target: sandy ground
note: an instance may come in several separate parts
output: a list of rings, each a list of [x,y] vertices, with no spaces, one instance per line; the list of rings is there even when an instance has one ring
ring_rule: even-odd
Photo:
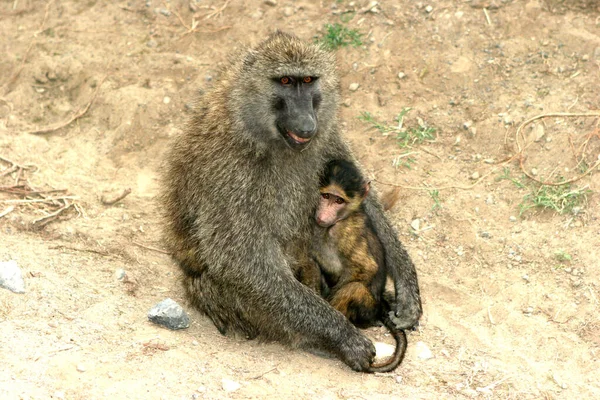
[[[600,152],[598,117],[546,116],[516,131],[525,120],[546,113],[599,113],[600,97],[600,5],[598,1],[522,0],[382,1],[372,12],[361,12],[368,1],[179,1],[68,1],[5,0],[0,2],[0,210],[0,222],[0,261],[16,260],[25,275],[26,293],[20,295],[0,288],[0,399],[188,399],[192,398],[413,399],[468,398],[531,399],[600,399],[600,333],[599,304],[600,274],[599,171],[594,166]],[[390,214],[418,269],[425,311],[420,330],[410,335],[408,359],[394,373],[375,375],[357,374],[338,361],[279,346],[221,336],[205,317],[186,306],[192,320],[190,329],[172,332],[147,322],[149,307],[169,296],[184,305],[177,266],[161,250],[157,174],[170,137],[179,134],[195,92],[210,85],[229,52],[260,40],[277,27],[309,40],[323,33],[323,25],[342,21],[363,33],[363,45],[338,50],[344,105],[341,110],[345,133],[376,186],[385,191],[390,184],[403,185],[401,202]],[[524,172],[540,180],[576,179],[570,190],[589,190],[587,200],[565,214],[534,208],[520,215],[520,205],[536,185]],[[404,147],[357,118],[363,111],[389,126],[404,107],[411,107],[404,124],[414,128],[421,122],[437,130],[437,140]],[[101,201],[128,188],[133,192],[112,206]],[[373,328],[366,333],[375,340],[392,342],[383,329]],[[30,191],[65,190],[41,195],[67,198],[53,203]],[[10,203],[6,201],[24,199],[23,190],[43,202]],[[423,360],[422,344],[430,349],[433,357]],[[124,282],[114,276],[120,268],[127,272]],[[523,166],[513,156],[523,148]],[[59,215],[43,218],[68,205]],[[233,391],[227,379],[241,385]]]

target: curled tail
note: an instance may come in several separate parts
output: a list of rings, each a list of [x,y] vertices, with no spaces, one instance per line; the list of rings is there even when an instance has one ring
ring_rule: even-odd
[[[396,343],[396,347],[393,355],[389,359],[379,363],[372,364],[366,371],[372,373],[378,372],[381,373],[393,371],[395,369],[400,365],[404,358],[407,347],[407,338],[404,330],[397,329],[392,321],[387,317],[383,318],[383,323],[393,336]]]

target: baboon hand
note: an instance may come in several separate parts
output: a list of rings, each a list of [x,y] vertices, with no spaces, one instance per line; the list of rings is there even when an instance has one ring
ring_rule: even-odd
[[[371,365],[376,353],[373,343],[365,336],[357,332],[354,336],[348,337],[346,341],[342,343],[340,350],[340,357],[349,367],[358,372],[366,371],[369,366]]]
[[[392,312],[388,313],[392,322],[393,322],[397,329],[406,330],[411,330],[419,325],[419,320],[422,314],[422,310],[420,302],[408,298],[406,302],[397,301],[391,305]]]

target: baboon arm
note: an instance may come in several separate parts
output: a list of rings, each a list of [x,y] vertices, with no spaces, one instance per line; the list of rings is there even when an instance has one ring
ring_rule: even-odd
[[[394,282],[396,298],[393,307],[395,318],[392,318],[398,329],[408,329],[416,326],[422,314],[422,308],[417,276],[415,267],[409,255],[399,239],[396,231],[387,218],[374,192],[372,190],[365,201],[365,210],[371,221],[378,237],[384,249],[386,265]]]

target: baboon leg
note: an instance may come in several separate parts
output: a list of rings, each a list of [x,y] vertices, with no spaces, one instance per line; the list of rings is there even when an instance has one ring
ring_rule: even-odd
[[[330,304],[336,309],[346,316],[351,322],[360,327],[370,326],[376,321],[378,313],[378,304],[369,289],[361,282],[351,282],[343,285],[339,290],[335,291],[330,300]]]

